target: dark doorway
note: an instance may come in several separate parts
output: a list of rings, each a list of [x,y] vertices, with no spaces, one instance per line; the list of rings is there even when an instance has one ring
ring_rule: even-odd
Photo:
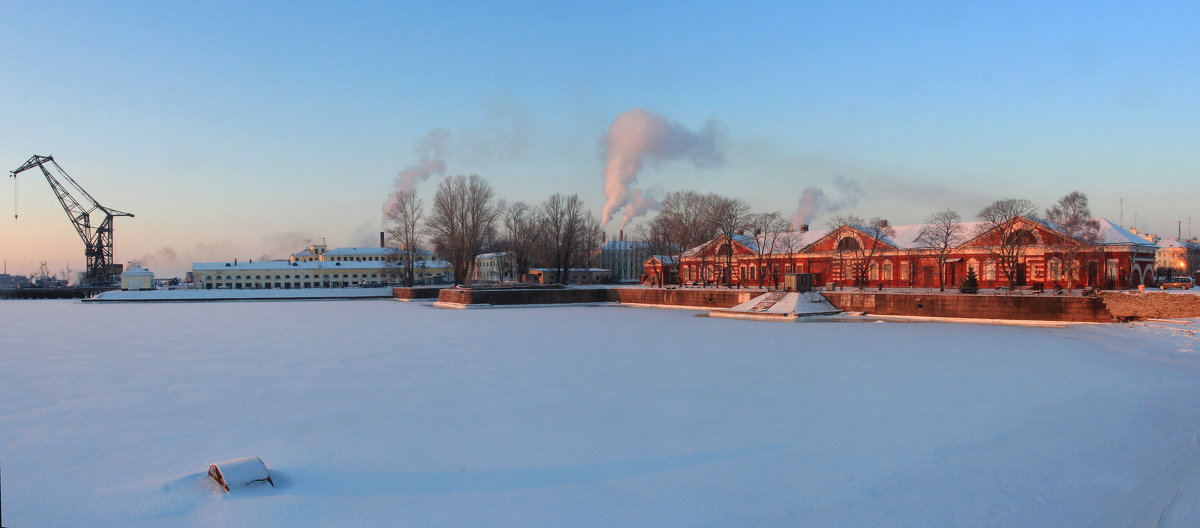
[[[1016,264],[1015,282],[1015,286],[1026,286],[1026,281],[1027,265],[1023,263]]]

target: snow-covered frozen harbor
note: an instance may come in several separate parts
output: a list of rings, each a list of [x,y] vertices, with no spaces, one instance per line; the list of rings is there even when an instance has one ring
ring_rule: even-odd
[[[427,304],[371,301],[91,305],[70,301],[0,301],[0,456],[5,526],[1072,526],[1194,525],[1200,514],[1200,364],[1195,321],[1036,328],[937,323],[779,324],[697,317],[694,312],[612,306],[440,311]],[[248,456],[262,457],[277,486],[223,492],[204,475],[210,463]]]

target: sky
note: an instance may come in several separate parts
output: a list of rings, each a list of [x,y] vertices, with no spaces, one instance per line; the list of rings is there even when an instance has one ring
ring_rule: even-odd
[[[1194,206],[1200,124],[1200,5],[1193,3],[1008,3],[1000,5],[954,2],[758,3],[472,3],[16,2],[0,1],[0,165],[7,172],[36,154],[50,155],[102,205],[137,215],[115,221],[115,260],[141,262],[160,275],[180,275],[195,262],[287,256],[311,240],[341,246],[377,244],[384,205],[404,171],[436,158],[445,168],[414,184],[427,200],[444,175],[479,174],[506,200],[539,203],[553,193],[578,194],[597,218],[612,210],[606,231],[617,236],[625,202],[606,194],[606,180],[622,118],[642,117],[660,125],[656,142],[621,157],[630,168],[619,187],[653,199],[678,190],[714,192],[746,200],[757,211],[792,215],[806,189],[823,197],[810,222],[820,226],[836,213],[888,218],[894,224],[917,223],[940,209],[956,209],[968,220],[995,198],[1027,198],[1044,208],[1073,190],[1089,194],[1093,213],[1151,233],[1189,235]],[[51,272],[84,269],[83,246],[44,179],[33,170],[0,184],[0,253],[8,273],[32,274],[44,260]]]

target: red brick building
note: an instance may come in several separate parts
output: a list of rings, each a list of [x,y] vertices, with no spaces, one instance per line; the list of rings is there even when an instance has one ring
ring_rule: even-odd
[[[917,242],[925,224],[892,226],[889,235],[874,237],[870,229],[846,225],[833,229],[719,237],[685,252],[677,269],[682,282],[778,287],[785,273],[812,273],[816,284],[840,283],[851,284],[862,276],[870,287],[937,287],[939,283],[937,252]],[[1073,286],[1124,289],[1153,284],[1156,245],[1105,219],[1099,219],[1099,240],[1095,245],[1067,247],[1066,239],[1051,223],[1020,217],[994,229],[982,231],[979,223],[963,222],[960,236],[954,239],[944,271],[947,286],[958,286],[971,268],[975,271],[982,289],[1009,285],[1000,253],[999,237],[1022,236],[1022,249],[1009,260],[1014,264],[1010,272],[1015,286],[1024,287],[1039,284],[1048,289],[1057,285],[1068,287],[1066,259],[1074,255]],[[646,262],[647,283],[656,284],[661,262]]]

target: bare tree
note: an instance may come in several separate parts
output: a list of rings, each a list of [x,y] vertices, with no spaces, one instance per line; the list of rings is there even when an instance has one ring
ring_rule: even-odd
[[[1092,218],[1086,194],[1074,191],[1058,200],[1060,201],[1045,211],[1046,218],[1058,231],[1063,236],[1052,243],[1061,257],[1060,272],[1066,274],[1068,291],[1074,287],[1074,279],[1079,268],[1078,259],[1081,253],[1095,246],[1099,241],[1099,222]]]
[[[509,204],[504,213],[503,225],[506,250],[511,252],[512,256],[511,260],[515,268],[514,272],[518,277],[528,273],[536,247],[540,226],[537,220],[536,212],[525,202],[520,201]]]
[[[692,191],[678,191],[670,194],[662,200],[662,210],[648,222],[642,236],[650,245],[651,251],[669,258],[678,267],[680,286],[687,279],[681,266],[683,254],[709,243],[717,233],[712,212],[715,204],[719,199],[715,194],[702,194]],[[700,279],[704,280],[703,271],[707,257],[705,251],[697,251],[697,258],[700,262]],[[668,271],[664,268],[661,275],[666,276]]]
[[[721,243],[718,247],[718,258],[723,259],[725,264],[719,282],[727,286],[731,285],[732,277],[733,243],[735,236],[741,234],[747,227],[751,214],[751,208],[744,200],[724,197],[717,197],[711,211],[713,221],[716,229],[721,239]]]
[[[556,270],[556,282],[563,284],[568,282],[570,269],[574,263],[579,261],[581,244],[585,243],[587,223],[582,201],[576,194],[565,196],[555,193],[542,204],[540,214],[541,232],[545,245],[548,259]]]
[[[957,211],[947,209],[933,214],[926,220],[926,224],[915,239],[917,247],[927,250],[932,254],[937,266],[937,274],[939,282],[939,291],[945,291],[945,285],[946,265],[952,250],[965,241],[964,227],[961,222],[961,217]]]
[[[501,211],[501,205],[494,197],[494,191],[484,179],[476,175],[467,176],[459,175],[445,178],[439,185],[434,197],[430,216],[426,224],[437,245],[445,251],[451,264],[455,284],[460,284],[469,279],[477,254],[495,236],[495,225]]]
[[[387,230],[393,247],[396,251],[388,253],[388,258],[391,264],[400,270],[405,286],[412,287],[414,283],[414,266],[419,257],[423,226],[424,208],[423,203],[417,196],[415,190],[398,193],[389,206],[386,216],[389,226]]]
[[[974,235],[981,238],[982,248],[1000,264],[1002,271],[1008,282],[1008,287],[1011,292],[1016,285],[1020,264],[1027,248],[1036,243],[1036,239],[1025,223],[1020,220],[1023,218],[1034,219],[1037,208],[1033,202],[1023,199],[999,199],[983,209],[976,216],[981,221]]]
[[[572,266],[587,268],[597,267],[600,263],[603,234],[603,229],[598,218],[593,215],[591,211],[586,211],[577,226],[578,232],[573,250]]]
[[[856,285],[861,288],[867,284],[868,273],[877,265],[877,261],[882,253],[893,245],[887,241],[895,236],[895,229],[884,219],[876,217],[868,221],[864,221],[860,218],[853,215],[838,215],[831,221],[831,225],[846,226],[853,230],[858,236],[846,236],[837,242],[837,253],[845,276],[845,261],[847,254],[852,260],[851,265]]]
[[[778,260],[774,260],[777,252],[783,248],[791,238],[791,223],[778,212],[771,212],[751,215],[748,222],[748,227],[752,229],[755,235],[755,243],[753,248],[757,270],[756,277],[758,286],[762,287],[765,283],[772,288],[777,286],[780,279],[775,271],[779,264]]]

